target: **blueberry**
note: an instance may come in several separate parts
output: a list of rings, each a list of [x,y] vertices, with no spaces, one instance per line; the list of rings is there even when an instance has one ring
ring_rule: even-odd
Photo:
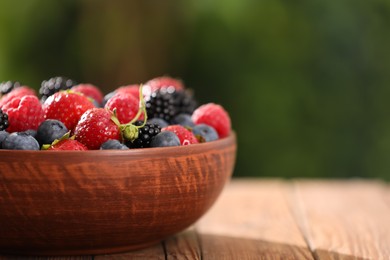
[[[121,143],[117,140],[108,140],[101,145],[100,150],[128,150],[129,148],[125,145]]]
[[[194,127],[195,125],[191,118],[191,115],[182,113],[183,114],[179,114],[172,119],[172,124],[177,124],[181,125],[185,127]]]
[[[104,96],[102,103],[102,107],[104,107],[108,100],[113,97],[116,93],[116,91],[113,91],[109,93]]]
[[[208,125],[204,124],[200,124],[195,126],[192,128],[192,131],[195,136],[200,136],[203,140],[204,142],[208,142],[216,140],[218,140],[219,137],[218,134],[214,128]]]
[[[2,144],[5,139],[9,136],[9,133],[5,131],[0,131],[0,149],[2,148]]]
[[[3,149],[20,150],[39,150],[40,148],[38,141],[35,138],[28,134],[24,132],[16,132],[12,133],[3,141],[2,146]]]
[[[42,122],[38,128],[37,133],[37,138],[38,142],[42,145],[45,144],[52,144],[52,143],[55,139],[59,139],[67,133],[68,131],[67,127],[60,121],[51,119],[48,119],[43,122]]]
[[[34,129],[30,129],[23,132],[28,133],[26,134],[30,135],[35,138],[37,138],[37,131],[33,130]]]
[[[169,125],[164,119],[158,118],[152,118],[148,120],[147,123],[154,124],[156,124],[162,128],[167,126]]]
[[[159,134],[152,138],[150,145],[152,147],[161,147],[176,146],[180,146],[180,141],[177,135],[174,133],[170,131],[166,131],[159,133]]]

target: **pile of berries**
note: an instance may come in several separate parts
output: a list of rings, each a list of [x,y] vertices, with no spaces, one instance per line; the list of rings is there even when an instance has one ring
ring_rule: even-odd
[[[141,85],[132,85],[122,86],[104,96],[98,88],[91,84],[77,84],[74,80],[62,77],[55,77],[48,80],[43,81],[39,93],[39,97],[33,89],[18,82],[5,82],[0,84],[0,149],[27,150],[78,150],[117,149],[122,150],[153,147],[160,147],[189,145],[212,141],[229,136],[231,129],[231,123],[229,115],[222,106],[212,103],[198,106],[192,91],[186,88],[181,81],[170,77],[160,77],[152,79]]]

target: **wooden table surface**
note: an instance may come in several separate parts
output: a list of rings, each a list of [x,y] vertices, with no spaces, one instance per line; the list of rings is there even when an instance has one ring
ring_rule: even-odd
[[[390,188],[388,184],[379,181],[355,180],[322,181],[318,180],[294,180],[290,181],[255,179],[235,179],[229,183],[212,209],[191,228],[152,247],[138,251],[112,255],[69,257],[50,257],[50,259],[94,259],[98,260],[111,259],[390,259]],[[47,259],[47,257],[26,257],[0,256],[0,260],[17,259]]]

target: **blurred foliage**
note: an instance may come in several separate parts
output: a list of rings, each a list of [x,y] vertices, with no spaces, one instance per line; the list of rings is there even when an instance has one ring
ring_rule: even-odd
[[[390,2],[385,0],[353,0],[334,1],[300,0],[291,1],[281,0],[252,0],[132,1],[64,0],[60,1],[40,0],[19,1],[3,0],[0,5],[0,80],[17,80],[37,88],[42,80],[57,75],[66,75],[79,81],[95,83],[107,92],[122,84],[139,83],[156,76],[167,74],[182,78],[189,87],[194,88],[198,98],[202,103],[214,101],[222,104],[231,114],[234,129],[238,134],[239,151],[235,176],[330,177],[377,177],[390,180],[390,120],[389,116],[390,78]]]

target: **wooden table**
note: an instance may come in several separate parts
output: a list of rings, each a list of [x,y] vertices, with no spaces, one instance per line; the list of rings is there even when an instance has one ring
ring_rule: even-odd
[[[218,201],[208,213],[192,227],[185,231],[164,241],[156,246],[133,252],[111,255],[72,257],[53,257],[49,259],[94,259],[98,260],[111,259],[390,259],[390,189],[389,185],[379,181],[347,180],[338,181],[298,180],[289,181],[256,179],[234,179],[225,189]],[[34,257],[22,258],[17,259],[47,259],[43,257]],[[1,260],[17,258],[9,256],[0,256]]]

